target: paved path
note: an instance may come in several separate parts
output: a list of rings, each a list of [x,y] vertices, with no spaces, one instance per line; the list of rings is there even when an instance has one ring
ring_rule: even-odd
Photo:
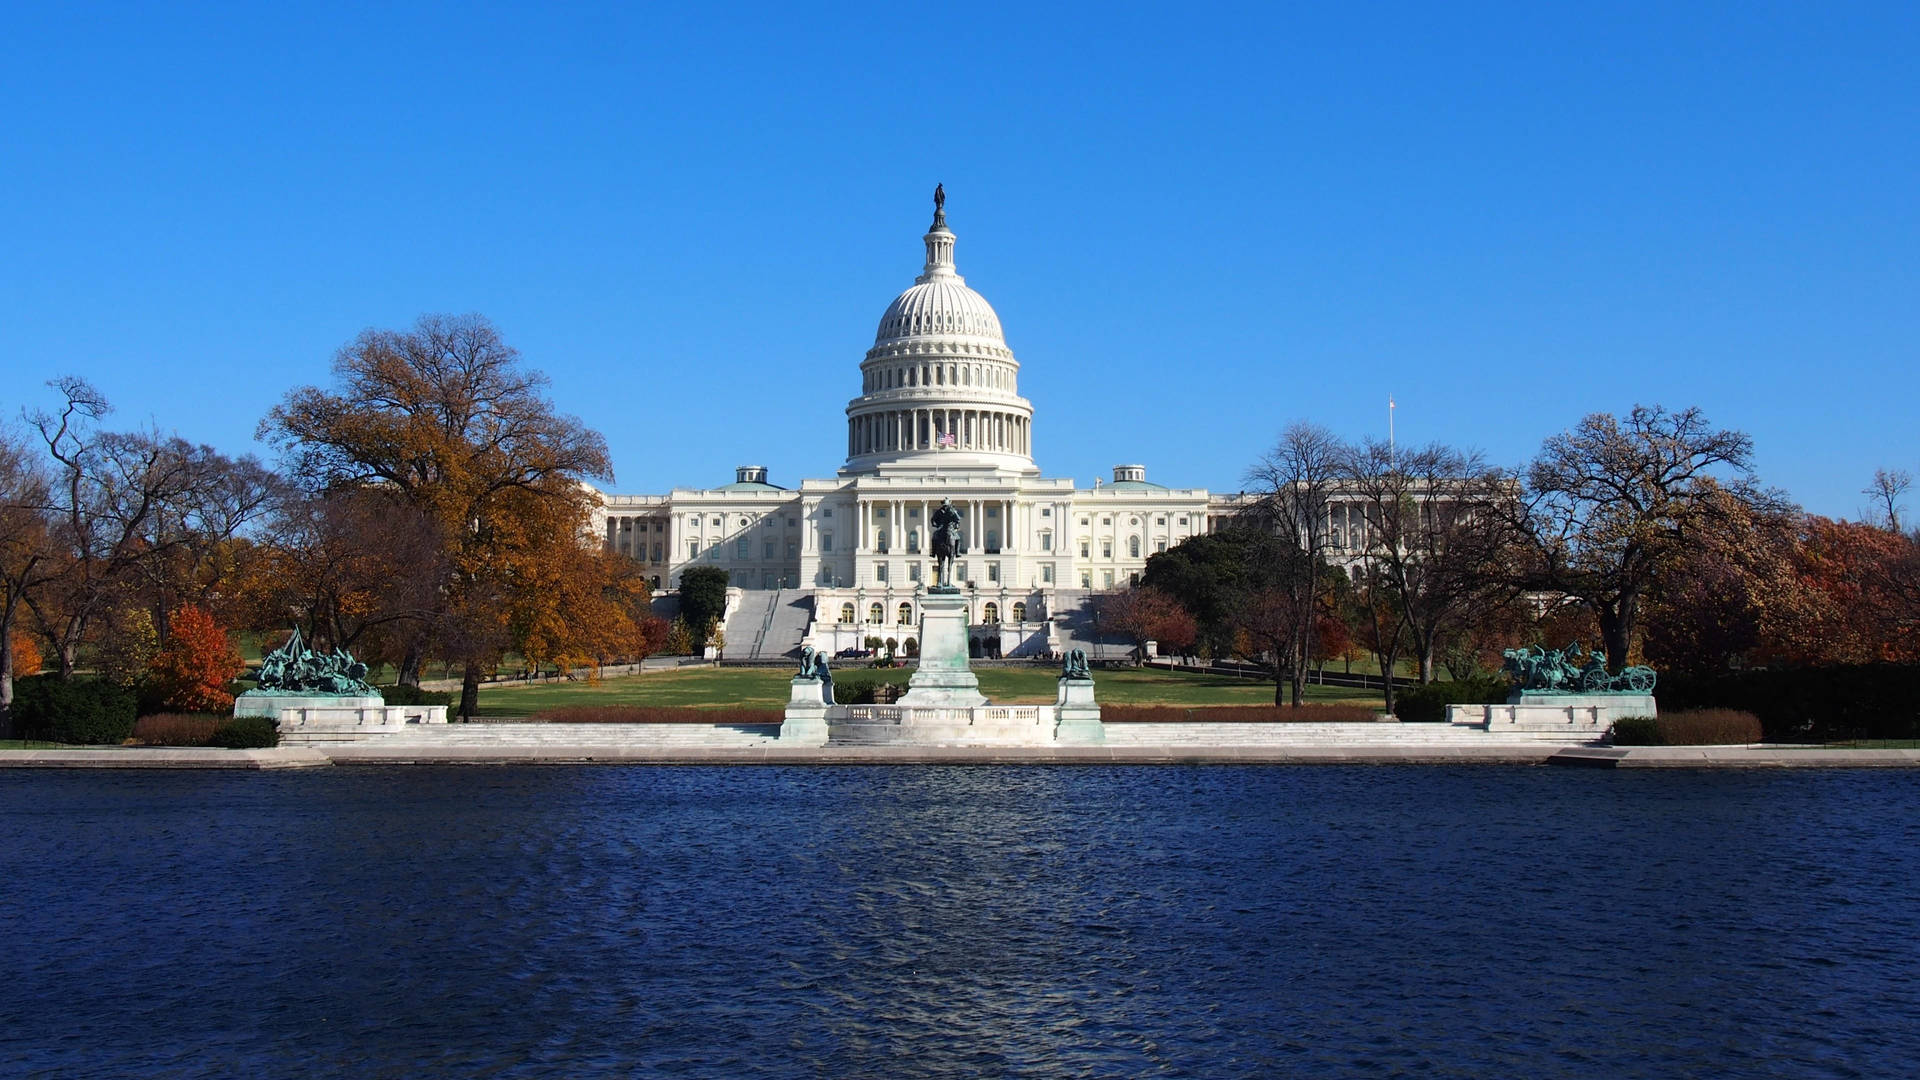
[[[768,746],[756,747],[539,745],[530,746],[426,745],[371,742],[252,751],[186,748],[110,748],[0,751],[0,767],[49,768],[267,769],[357,765],[657,764],[678,765],[1171,764],[1433,764],[1553,765],[1612,768],[1920,767],[1920,750],[1765,747],[1570,747],[1538,744],[1342,746],[1121,746],[962,748],[875,746],[813,748]]]

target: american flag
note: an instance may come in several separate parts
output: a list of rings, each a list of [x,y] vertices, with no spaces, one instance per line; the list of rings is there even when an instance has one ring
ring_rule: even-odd
[[[936,445],[941,446],[957,446],[957,438],[955,434],[951,432],[939,432],[936,438]]]

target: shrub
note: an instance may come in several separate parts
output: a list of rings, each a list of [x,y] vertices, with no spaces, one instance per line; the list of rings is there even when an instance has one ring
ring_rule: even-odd
[[[228,718],[212,733],[207,745],[232,749],[269,748],[277,746],[278,734],[275,721],[267,717],[247,716]]]
[[[1920,697],[1914,690],[1920,683],[1920,665],[1874,664],[1864,665],[1755,670],[1715,676],[1688,676],[1663,672],[1655,692],[1661,709],[1677,711],[1716,707],[1742,710],[1758,716],[1765,738],[1779,740],[1809,739],[1814,740],[1865,738],[1887,739],[1920,737]]]
[[[1654,717],[1639,716],[1621,718],[1614,726],[1613,741],[1616,746],[1679,746],[1744,744],[1761,741],[1762,723],[1754,714],[1733,709],[1701,709],[1679,711]]]
[[[1188,708],[1173,706],[1101,705],[1102,722],[1135,723],[1143,722],[1162,723],[1204,722],[1208,723],[1373,722],[1381,711],[1375,706],[1352,704],[1304,704],[1300,707],[1263,705],[1257,706],[1221,706]]]
[[[140,717],[133,726],[132,737],[138,744],[149,746],[207,746],[215,732],[232,717],[210,713],[163,713]]]
[[[451,707],[453,696],[451,692],[426,691],[417,686],[409,685],[397,685],[378,688],[386,705],[403,706],[444,706]]]
[[[1649,716],[1628,716],[1619,718],[1613,725],[1612,741],[1615,746],[1647,746],[1660,745],[1660,735],[1657,718]]]
[[[1450,682],[1435,682],[1396,691],[1394,713],[1402,722],[1445,722],[1446,706],[1454,704],[1494,704],[1506,702],[1512,684],[1503,676],[1494,675]]]
[[[61,680],[57,675],[47,674],[16,680],[14,714],[17,730],[22,738],[56,742],[71,745],[110,745],[124,742],[131,734],[138,708],[131,692],[98,679]]]
[[[911,675],[904,670],[883,673],[878,671],[869,670],[845,675],[836,674],[834,680],[834,701],[839,704],[876,704],[876,687],[884,683],[903,685]]]
[[[584,705],[553,708],[528,717],[529,721],[555,723],[681,723],[704,724],[780,724],[784,718],[783,710],[728,707],[721,708],[655,707],[624,705]]]

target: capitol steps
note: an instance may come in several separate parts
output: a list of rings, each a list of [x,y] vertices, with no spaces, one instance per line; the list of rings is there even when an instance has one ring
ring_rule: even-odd
[[[756,655],[774,612],[774,606],[779,594],[777,590],[745,590],[724,622],[722,631],[727,644],[725,650],[739,656]]]

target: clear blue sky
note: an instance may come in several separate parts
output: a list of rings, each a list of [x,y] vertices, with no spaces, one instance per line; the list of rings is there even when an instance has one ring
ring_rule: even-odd
[[[1635,4],[1122,6],[853,5],[248,5],[14,6],[0,42],[0,409],[44,404],[46,377],[85,374],[116,401],[121,426],[152,421],[232,452],[249,451],[258,418],[294,384],[328,382],[331,354],[364,327],[405,327],[423,312],[483,312],[552,382],[556,403],[607,434],[623,493],[724,483],[737,463],[769,464],[778,483],[831,474],[844,457],[843,410],[882,309],[918,272],[932,186],[945,182],[961,271],[999,310],[1036,411],[1035,453],[1045,472],[1089,483],[1115,463],[1141,461],[1157,481],[1229,490],[1288,421],[1308,417],[1350,438],[1383,432],[1391,393],[1402,441],[1449,440],[1515,465],[1587,411],[1690,405],[1755,437],[1761,474],[1818,513],[1854,516],[1876,465],[1920,470],[1920,217],[1920,4]]]

